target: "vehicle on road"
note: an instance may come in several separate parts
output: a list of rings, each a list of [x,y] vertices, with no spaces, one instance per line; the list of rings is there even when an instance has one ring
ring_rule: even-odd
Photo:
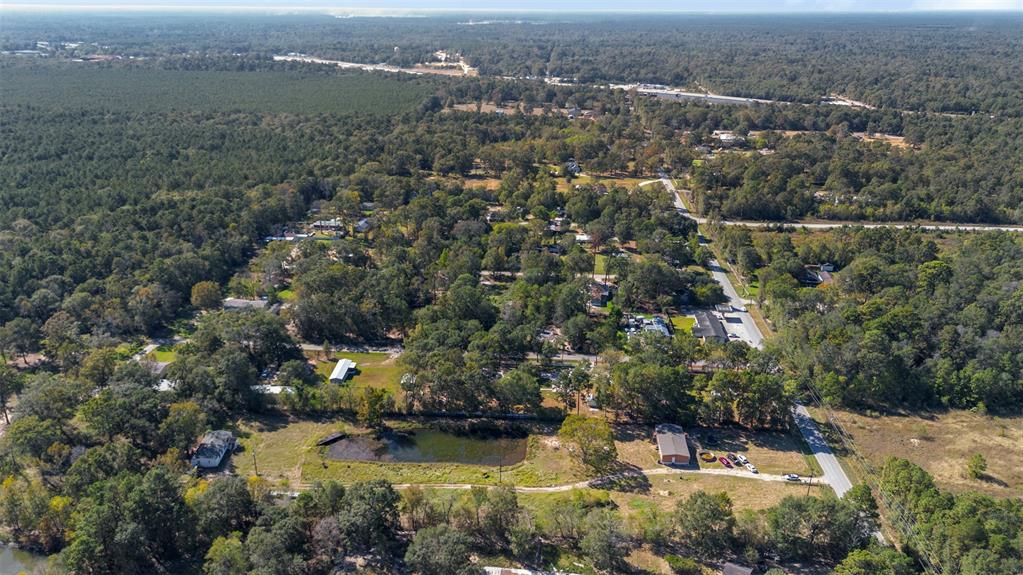
[[[732,468],[733,466],[731,462],[727,457],[722,456],[718,458],[718,460],[724,467],[728,468]]]
[[[758,474],[759,472],[758,470],[753,464],[749,463],[745,463],[744,466],[745,466],[747,470],[754,474]]]
[[[801,480],[800,476],[797,474],[790,473],[784,475],[785,480],[795,482],[800,482]]]

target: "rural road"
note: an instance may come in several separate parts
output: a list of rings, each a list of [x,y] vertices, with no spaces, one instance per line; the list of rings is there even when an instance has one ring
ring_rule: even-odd
[[[852,484],[834,453],[830,449],[826,441],[820,432],[816,423],[803,405],[797,404],[793,411],[794,418],[806,442],[810,447],[823,472],[824,478],[832,487],[838,497],[842,497],[848,490],[852,488]]]
[[[805,440],[823,471],[825,480],[835,491],[836,495],[840,497],[852,487],[852,483],[824,438],[817,425],[803,406],[797,404],[793,410],[794,418]],[[713,276],[721,285],[733,308],[746,305],[742,301],[723,269],[716,260],[712,260],[709,264]],[[741,313],[742,325],[748,336],[745,340],[755,347],[761,348],[763,344],[763,334],[748,313]],[[661,180],[666,189],[674,195],[676,208],[689,217],[693,217],[686,208],[674,184],[666,174],[660,173]],[[694,218],[698,224],[705,223],[706,219]]]

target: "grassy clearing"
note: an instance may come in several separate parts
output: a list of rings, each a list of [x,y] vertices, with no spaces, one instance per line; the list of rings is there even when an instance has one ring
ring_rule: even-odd
[[[282,416],[241,421],[238,425],[242,450],[231,458],[234,470],[243,477],[254,473],[252,453],[254,453],[260,474],[273,482],[297,487],[328,479],[335,479],[347,483],[377,479],[386,479],[394,483],[463,483],[495,485],[501,482],[524,486],[558,485],[586,479],[586,471],[555,439],[556,427],[536,424],[529,439],[526,459],[520,463],[500,469],[494,466],[447,463],[383,463],[363,461],[342,461],[327,459],[315,442],[336,431],[359,432],[356,427],[341,419],[319,419],[289,420]],[[390,422],[399,427],[403,422]]]
[[[696,321],[695,317],[678,315],[673,315],[671,318],[672,325],[677,332],[691,333]]]
[[[679,501],[698,491],[705,491],[711,493],[723,492],[728,493],[733,502],[735,509],[749,509],[756,510],[765,509],[776,505],[785,497],[791,495],[806,495],[807,489],[805,485],[790,483],[754,481],[740,477],[715,475],[679,474],[671,475],[650,476],[648,489],[641,492],[612,492],[611,497],[626,518],[630,517],[649,508],[659,508],[663,510],[673,510]],[[823,487],[811,487],[811,494],[821,494]]]
[[[836,415],[862,453],[879,466],[888,457],[894,456],[907,459],[924,468],[933,476],[940,488],[958,492],[969,490],[1000,497],[1023,497],[1023,417],[1004,418],[979,415],[968,411],[952,411],[943,413],[875,416],[847,411],[837,411]],[[967,478],[965,471],[967,458],[976,453],[982,454],[987,460],[988,469],[986,478],[976,480]],[[821,413],[813,410],[815,420],[824,421]]]
[[[315,352],[309,352],[308,356],[317,358],[317,371],[326,381],[338,360],[343,358],[353,360],[357,365],[357,373],[348,380],[353,389],[359,389],[367,387],[386,389],[397,397],[400,391],[400,380],[405,370],[397,363],[397,359],[386,353],[335,353],[330,361],[322,361],[322,355]]]
[[[288,302],[293,301],[296,297],[295,293],[290,287],[282,290],[277,293],[278,297],[283,301]]]
[[[177,351],[175,350],[175,346],[167,345],[162,345],[149,354],[149,358],[156,362],[167,363],[175,361],[177,356]]]
[[[258,419],[241,421],[238,425],[240,451],[232,456],[231,463],[235,472],[241,476],[254,475],[257,466],[260,475],[276,483],[295,485],[302,483],[302,466],[308,458],[317,456],[315,442],[333,432],[353,430],[351,426],[341,420],[314,420],[290,421],[284,417],[265,417]]]

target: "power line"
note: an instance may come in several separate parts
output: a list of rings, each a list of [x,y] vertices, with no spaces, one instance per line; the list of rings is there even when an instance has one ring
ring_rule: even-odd
[[[841,424],[836,414],[823,400],[823,396],[812,382],[806,381],[806,387],[810,398],[817,407],[824,412],[827,422],[837,435],[847,453],[851,454],[855,462],[865,470],[864,479],[868,486],[878,495],[890,524],[902,534],[905,541],[915,541],[918,537],[917,522],[914,515],[906,509],[903,503],[882,489],[879,479],[880,474],[871,461],[857,449],[851,437]],[[944,571],[939,561],[931,555],[926,546],[918,546],[917,560],[925,570],[936,575],[943,575]]]

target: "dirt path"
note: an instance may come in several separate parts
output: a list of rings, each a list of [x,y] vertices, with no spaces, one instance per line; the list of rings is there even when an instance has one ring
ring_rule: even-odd
[[[624,479],[665,475],[702,474],[729,476],[753,480],[772,482],[793,483],[785,479],[783,475],[763,474],[754,474],[742,471],[722,469],[683,469],[663,467],[659,467],[632,472],[620,473],[572,483],[553,486],[537,487],[513,486],[517,493],[553,493],[570,491],[574,489],[599,488],[605,484]],[[394,484],[394,488],[403,489],[415,486],[427,489],[444,489],[467,490],[478,485],[470,484],[445,483],[437,484],[410,484]],[[826,484],[826,481],[815,477],[814,484]],[[484,487],[492,487],[487,485],[479,485]],[[805,479],[801,484],[806,484]]]

